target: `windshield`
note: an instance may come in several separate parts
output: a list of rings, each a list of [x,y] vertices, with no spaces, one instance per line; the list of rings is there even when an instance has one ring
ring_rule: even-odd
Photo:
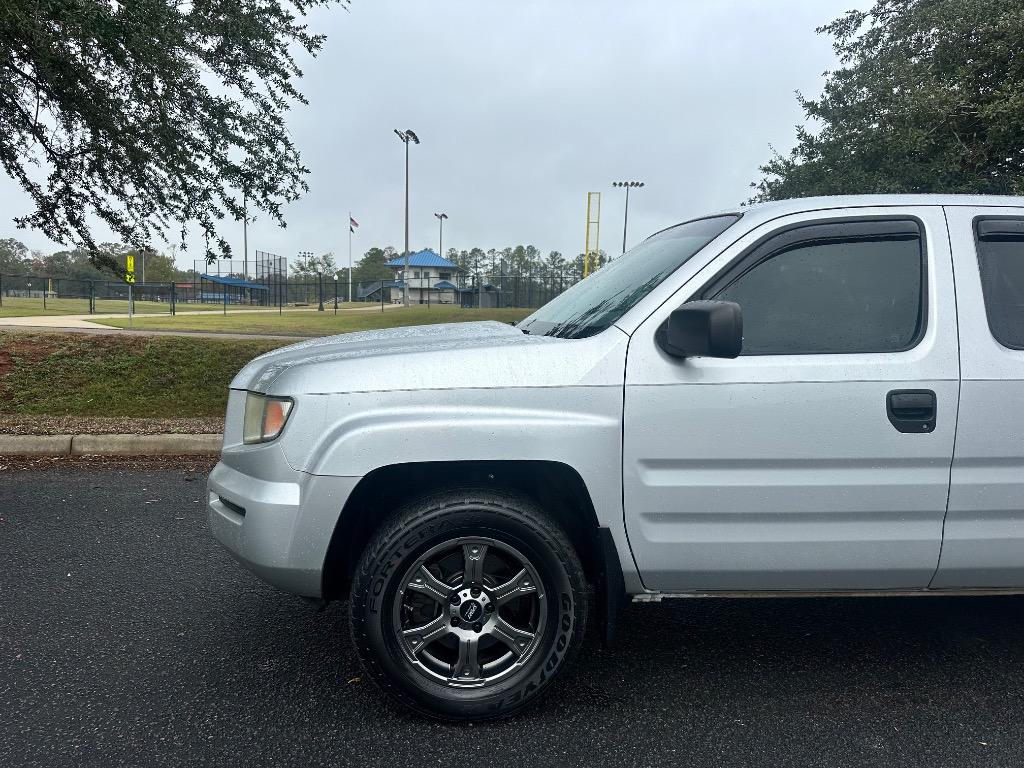
[[[568,338],[581,338],[599,333],[614,323],[667,277],[741,217],[737,213],[696,220],[675,226],[651,237],[564,292],[519,323],[518,327],[527,333]]]

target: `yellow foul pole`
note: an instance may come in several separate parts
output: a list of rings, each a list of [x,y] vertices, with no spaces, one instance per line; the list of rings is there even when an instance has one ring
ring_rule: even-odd
[[[584,278],[588,276],[591,270],[591,257],[599,255],[599,237],[601,192],[588,192],[587,197],[587,209],[583,274]]]

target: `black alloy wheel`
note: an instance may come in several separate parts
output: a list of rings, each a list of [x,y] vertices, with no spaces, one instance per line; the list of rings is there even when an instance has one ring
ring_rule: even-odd
[[[447,492],[408,505],[378,532],[363,554],[351,591],[351,626],[354,643],[369,677],[398,702],[423,714],[445,719],[493,719],[515,713],[542,692],[576,651],[584,634],[589,593],[578,558],[565,533],[530,500],[508,494],[475,489]]]

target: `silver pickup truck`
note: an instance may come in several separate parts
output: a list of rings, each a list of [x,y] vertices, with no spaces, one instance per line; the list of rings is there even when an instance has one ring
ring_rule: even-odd
[[[449,719],[488,719],[516,712],[547,687],[578,649],[588,625],[610,635],[624,598],[1021,593],[1024,589],[1024,199],[956,196],[870,196],[805,199],[753,206],[700,218],[660,231],[514,326],[490,322],[394,329],[311,340],[272,352],[247,364],[231,384],[222,458],[209,477],[208,514],[213,533],[242,564],[281,589],[320,601],[348,599],[352,639],[369,676],[398,701],[422,713]]]

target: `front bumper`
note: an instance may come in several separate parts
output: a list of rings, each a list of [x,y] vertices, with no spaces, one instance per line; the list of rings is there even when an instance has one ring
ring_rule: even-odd
[[[317,598],[322,596],[323,569],[329,544],[345,502],[360,478],[318,476],[296,471],[289,473],[288,481],[270,481],[259,479],[229,465],[225,455],[209,476],[207,491],[207,512],[209,525],[215,538],[242,564],[265,581],[284,590],[303,596]]]

